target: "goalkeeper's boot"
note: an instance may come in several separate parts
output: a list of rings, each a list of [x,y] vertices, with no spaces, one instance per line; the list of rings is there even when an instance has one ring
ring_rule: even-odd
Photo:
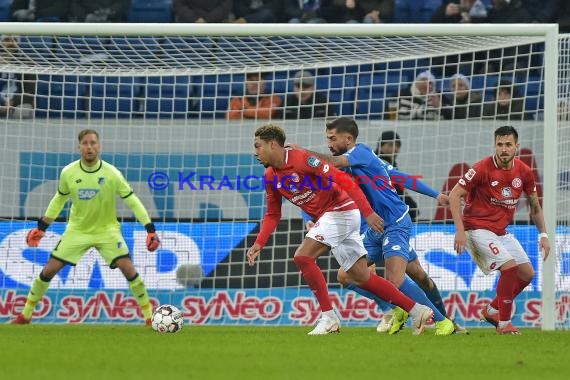
[[[151,318],[149,318],[145,320],[145,325],[148,326],[152,326],[152,322]]]
[[[399,307],[395,307],[393,310],[393,315],[392,326],[390,330],[389,329],[389,334],[392,335],[397,333],[403,328],[409,317],[409,315],[406,311]]]
[[[9,323],[11,324],[15,324],[20,325],[29,324],[31,323],[31,319],[25,318],[23,314],[19,314]]]
[[[434,313],[432,309],[427,306],[423,305],[417,306],[420,308],[418,317],[413,319],[412,323],[413,329],[413,335],[420,335],[424,332],[426,325],[429,321],[433,320],[433,315]]]
[[[452,320],[453,323],[455,328],[455,332],[456,334],[460,334],[469,335],[469,331],[463,326],[459,325],[455,320]]]
[[[394,315],[394,311],[393,309],[386,312],[385,312],[376,329],[378,333],[386,333],[390,331],[392,327]]]
[[[336,315],[332,316],[323,313],[321,317],[318,321],[316,326],[312,331],[307,334],[310,335],[324,335],[332,333],[340,333],[340,321]]]
[[[503,335],[509,335],[507,334],[516,335],[521,335],[520,331],[515,327],[513,326],[511,322],[510,322],[503,327],[497,326],[496,330],[498,334]]]
[[[442,336],[451,335],[456,332],[455,331],[455,327],[454,323],[450,320],[446,318],[446,319],[436,322],[435,325],[436,328],[435,335]]]
[[[496,327],[498,326],[499,320],[499,314],[497,313],[493,314],[489,313],[486,307],[480,312],[480,321],[485,322],[485,321],[491,324]]]

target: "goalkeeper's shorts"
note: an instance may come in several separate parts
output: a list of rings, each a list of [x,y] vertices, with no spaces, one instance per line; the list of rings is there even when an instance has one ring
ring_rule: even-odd
[[[114,269],[114,262],[119,258],[128,256],[129,250],[121,233],[120,230],[97,234],[84,234],[76,232],[65,232],[56,246],[52,253],[53,257],[71,265],[76,265],[83,255],[92,248],[96,249],[110,267]]]

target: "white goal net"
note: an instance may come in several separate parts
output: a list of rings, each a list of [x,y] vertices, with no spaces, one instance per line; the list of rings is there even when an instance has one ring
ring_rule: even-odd
[[[565,328],[570,327],[570,173],[570,116],[569,39],[547,25],[449,27],[423,24],[421,31],[410,25],[241,25],[1,24],[0,71],[2,78],[0,117],[0,320],[7,320],[21,309],[28,290],[64,231],[68,207],[49,229],[38,250],[26,247],[24,239],[55,193],[60,169],[78,157],[77,133],[86,127],[98,130],[102,140],[102,157],[121,170],[149,211],[163,243],[156,254],[145,251],[145,232],[127,207],[119,206],[125,239],[154,304],[170,303],[179,306],[189,321],[200,324],[312,324],[318,316],[318,305],[292,262],[293,253],[304,236],[299,210],[284,204],[282,220],[254,268],[247,265],[244,252],[253,242],[265,209],[261,167],[253,156],[253,131],[267,122],[283,125],[290,141],[323,153],[328,152],[324,131],[325,121],[336,116],[355,117],[360,128],[359,141],[379,150],[381,135],[402,143],[396,160],[400,170],[416,175],[437,191],[448,191],[468,167],[493,152],[493,131],[500,125],[513,125],[519,130],[522,159],[534,168],[554,249],[552,258],[543,264],[538,253],[536,228],[529,221],[527,205],[522,201],[510,230],[522,243],[538,273],[528,288],[517,298],[515,324],[522,327]],[[479,308],[493,297],[497,277],[482,274],[468,256],[453,254],[454,229],[448,211],[437,207],[436,200],[407,190],[416,223],[411,241],[421,262],[441,291],[448,313],[462,324],[477,328]],[[141,323],[126,282],[118,270],[110,270],[96,251],[90,250],[75,267],[66,267],[57,275],[35,313],[38,322]],[[340,287],[336,279],[338,266],[331,255],[318,260],[329,282],[333,304],[346,326],[374,325],[382,314],[373,302]],[[315,106],[302,106],[295,95],[300,88],[315,92]],[[467,104],[461,91],[469,90]]]

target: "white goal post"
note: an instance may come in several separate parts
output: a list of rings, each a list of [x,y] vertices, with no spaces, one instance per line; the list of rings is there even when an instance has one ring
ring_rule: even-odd
[[[83,128],[100,129],[108,159],[137,178],[135,188],[156,221],[164,223],[172,242],[171,251],[179,249],[203,260],[199,276],[209,277],[205,282],[180,289],[172,276],[184,269],[162,265],[144,257],[134,262],[148,271],[147,276],[180,292],[175,301],[185,302],[187,315],[196,316],[193,301],[214,302],[226,296],[236,302],[241,293],[216,294],[216,288],[239,289],[239,284],[255,284],[255,289],[243,296],[263,301],[283,294],[279,308],[288,311],[289,317],[260,318],[258,322],[232,315],[209,320],[213,323],[307,323],[308,319],[293,319],[294,311],[284,305],[306,296],[302,283],[289,293],[288,278],[300,279],[286,257],[270,256],[292,251],[294,239],[287,236],[287,227],[300,235],[303,229],[292,221],[299,216],[289,207],[284,215],[286,225],[269,246],[264,276],[248,271],[227,252],[242,249],[252,237],[235,241],[225,252],[225,261],[215,259],[205,266],[205,249],[196,236],[217,236],[194,223],[196,219],[208,220],[214,214],[221,221],[244,221],[254,223],[265,200],[257,193],[236,198],[230,192],[191,193],[186,199],[174,191],[157,197],[157,189],[149,190],[146,178],[165,167],[175,171],[204,170],[214,178],[225,170],[234,176],[260,169],[244,158],[251,153],[251,132],[266,120],[252,119],[226,120],[224,116],[230,96],[240,92],[247,72],[268,74],[269,87],[284,99],[290,94],[294,74],[302,69],[312,72],[316,85],[336,108],[336,115],[356,116],[362,129],[362,141],[374,147],[382,130],[393,129],[401,135],[406,150],[397,161],[408,173],[420,168],[427,183],[439,190],[447,177],[433,161],[440,158],[447,165],[462,161],[470,164],[492,149],[492,131],[504,121],[481,116],[472,120],[402,120],[390,114],[401,97],[399,89],[392,93],[390,88],[408,86],[422,69],[441,73],[437,79],[440,92],[449,92],[446,68],[457,63],[449,57],[473,54],[465,75],[488,96],[499,87],[499,79],[509,76],[525,89],[523,98],[534,105],[533,121],[507,122],[521,127],[523,142],[531,145],[538,157],[543,189],[543,209],[552,246],[551,258],[540,267],[540,320],[526,320],[526,326],[540,326],[544,330],[570,326],[570,320],[556,321],[562,307],[557,305],[557,292],[563,291],[556,236],[561,213],[570,212],[561,202],[558,180],[568,161],[568,152],[558,152],[570,135],[567,122],[559,122],[558,99],[570,96],[569,88],[559,81],[561,40],[556,24],[480,24],[456,25],[430,24],[124,24],[70,23],[0,23],[0,34],[19,37],[19,53],[4,50],[0,71],[37,76],[35,115],[30,119],[3,117],[0,126],[3,153],[0,168],[0,219],[7,224],[2,235],[6,260],[0,264],[0,294],[6,302],[11,287],[18,289],[17,296],[25,295],[25,287],[38,273],[40,259],[29,265],[23,248],[6,248],[23,235],[14,227],[18,221],[29,223],[43,212],[53,192],[54,174],[72,157],[77,131]],[[283,121],[289,137],[314,150],[325,151],[322,119]],[[86,303],[97,294],[91,283],[112,283],[111,289],[125,287],[114,275],[95,274],[91,263],[74,271]],[[493,59],[503,62],[522,57],[526,66],[480,72]],[[466,297],[474,287],[450,276],[448,271],[441,279]],[[67,276],[52,287],[64,289],[61,296],[75,292]],[[436,212],[434,205],[420,198],[421,216]],[[173,299],[157,285],[154,297],[164,303]],[[192,237],[189,248],[176,246],[186,230]],[[424,220],[426,234],[439,223],[430,216]],[[346,294],[339,291],[339,304],[347,306]],[[287,273],[283,282],[272,282],[281,272]],[[242,238],[258,229],[244,227]],[[329,262],[328,277],[334,279],[334,266]],[[200,207],[200,211],[186,214],[184,208]],[[350,317],[355,325],[371,321]],[[441,268],[428,263],[438,277]],[[22,262],[21,272],[9,272]],[[137,229],[132,239],[137,250]],[[382,106],[378,106],[375,97],[382,97]],[[222,232],[217,238],[231,241]],[[52,321],[66,320],[52,314]],[[376,79],[386,80],[374,88]],[[176,227],[178,219],[188,225]],[[449,223],[442,232],[449,235]]]

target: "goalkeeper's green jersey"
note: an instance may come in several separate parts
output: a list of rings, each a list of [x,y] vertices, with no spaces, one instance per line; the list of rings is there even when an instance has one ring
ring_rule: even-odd
[[[55,220],[63,208],[67,200],[71,199],[71,208],[66,231],[87,234],[95,234],[107,232],[111,230],[121,230],[116,214],[116,200],[118,195],[130,207],[141,224],[145,225],[151,222],[146,210],[143,205],[119,170],[112,165],[102,160],[92,167],[87,167],[77,160],[63,168],[60,175],[57,194],[52,198],[45,215]]]

